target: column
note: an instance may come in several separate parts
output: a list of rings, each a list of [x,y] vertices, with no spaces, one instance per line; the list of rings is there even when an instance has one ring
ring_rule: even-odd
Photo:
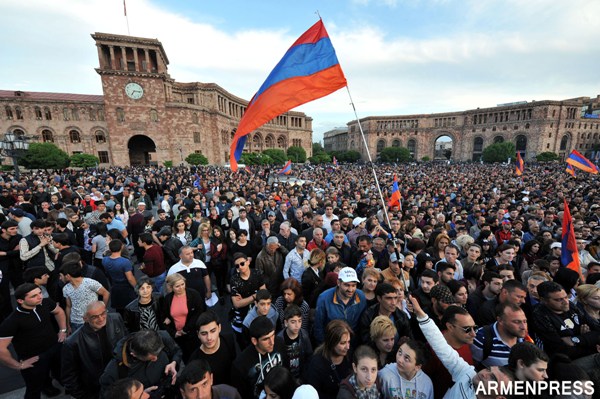
[[[115,59],[114,46],[109,46],[110,58],[110,68],[114,70],[115,69],[117,69],[115,63]]]
[[[138,49],[136,48],[131,49],[133,50],[134,57],[135,71],[141,71],[141,70],[138,64]]]
[[[121,48],[122,60],[122,68],[123,70],[127,70],[127,63],[126,52],[126,48],[124,47],[119,47]]]
[[[144,49],[146,64],[146,71],[144,72],[151,72],[151,68],[150,61],[149,53],[148,49]]]

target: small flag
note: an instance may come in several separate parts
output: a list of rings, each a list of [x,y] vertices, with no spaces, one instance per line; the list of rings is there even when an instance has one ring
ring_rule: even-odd
[[[562,224],[562,234],[561,257],[561,261],[562,265],[581,274],[580,262],[576,242],[573,223],[567,201],[564,198],[564,210]]]
[[[197,174],[195,174],[195,180],[193,184],[194,187],[200,188],[201,186],[201,180],[199,175]]]
[[[392,187],[392,192],[390,200],[388,204],[390,208],[394,207],[395,206],[399,206],[401,209],[401,196],[400,194],[397,176],[395,173],[394,177],[394,181]]]
[[[246,165],[245,170],[248,174],[252,174],[252,172],[249,166],[247,166]]]
[[[574,167],[593,174],[598,174],[598,168],[589,160],[582,155],[582,154],[575,150],[574,149],[566,160],[566,162]]]
[[[249,103],[243,116],[240,121],[230,147],[230,163],[232,171],[237,170],[237,162],[241,157],[248,134],[277,116],[298,106],[330,94],[347,85],[346,80],[327,32],[321,19],[310,28],[293,44],[270,74]]]
[[[288,161],[285,165],[278,173],[278,174],[282,174],[289,175],[291,172],[292,168],[292,164],[291,160],[288,160]]]
[[[571,176],[576,177],[576,173],[573,167],[571,166],[573,165],[568,164],[566,170],[566,172],[570,174]]]
[[[123,0],[124,14],[125,18],[127,16],[126,9],[126,0]]]
[[[524,162],[519,152],[517,152],[516,165],[516,172],[517,176],[522,176],[524,169]]]
[[[338,162],[335,156],[333,156],[333,165],[336,167],[338,167]]]

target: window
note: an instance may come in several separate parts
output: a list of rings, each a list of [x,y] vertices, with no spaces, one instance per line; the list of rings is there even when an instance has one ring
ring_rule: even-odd
[[[158,122],[158,114],[156,109],[151,109],[150,112],[150,120],[153,122]]]
[[[416,140],[412,139],[410,140],[409,140],[407,144],[407,148],[409,151],[413,160],[416,156]]]
[[[110,162],[109,159],[108,151],[98,151],[98,156],[100,164],[101,163],[108,163]]]
[[[386,144],[385,140],[379,140],[377,143],[376,150],[377,154],[379,154],[386,146]]]
[[[200,132],[193,132],[193,137],[194,143],[200,143],[201,141],[201,137]]]
[[[18,105],[16,108],[15,106],[15,111],[17,121],[18,120],[23,120],[24,118],[23,113],[20,107]]]
[[[77,108],[73,108],[72,111],[72,117],[74,121],[79,121],[79,112]]]
[[[473,152],[476,153],[482,153],[483,149],[483,138],[481,137],[476,137],[474,140],[473,148]]]
[[[221,139],[222,145],[226,145],[225,146],[229,144],[229,135],[227,131],[222,131],[221,134]]]
[[[393,140],[392,145],[392,147],[400,147],[400,140]]]
[[[566,135],[562,137],[560,145],[560,151],[566,151],[568,146],[569,139],[569,135]]]
[[[13,119],[13,112],[11,107],[9,106],[5,106],[6,119],[11,120]]]
[[[42,111],[40,107],[38,106],[34,107],[35,117],[37,120],[41,120],[42,118]]]
[[[51,111],[49,107],[44,107],[44,115],[46,120],[52,120],[52,116]]]
[[[97,118],[97,114],[95,109],[91,108],[90,108],[88,112],[90,122],[91,121],[95,121]]]
[[[97,117],[98,121],[103,121],[105,120],[104,113],[103,109],[98,109],[97,113]]]
[[[53,135],[53,134],[49,129],[48,131],[47,129],[42,131],[42,141],[45,142],[50,142],[50,143],[54,142]]]
[[[81,141],[80,134],[79,132],[75,130],[71,130],[70,132],[69,130],[69,136],[71,143],[80,143]]]
[[[69,109],[67,108],[63,108],[63,118],[65,121],[69,121],[70,120],[70,116]]]
[[[279,136],[277,139],[277,147],[280,149],[286,149],[286,140],[284,136]]]
[[[501,136],[497,136],[495,137],[494,138],[494,143],[500,143],[504,142],[504,138]]]
[[[193,114],[192,112],[192,123],[197,124],[199,123],[198,116],[198,114],[194,112]]]
[[[95,137],[96,143],[103,144],[101,143],[106,143],[106,137],[103,131],[99,130],[98,129],[95,133]]]
[[[23,139],[25,135],[25,132],[21,129],[14,129],[13,132],[16,137],[19,138]]]
[[[274,148],[275,144],[275,141],[273,136],[272,135],[268,135],[265,139],[265,147],[271,149],[269,148]]]
[[[520,135],[516,137],[516,151],[520,153],[523,157],[525,153],[527,148],[527,137],[523,135]]]
[[[190,104],[194,104],[195,102],[194,103],[194,98],[192,97],[188,97],[187,99],[187,103]]]
[[[120,122],[124,122],[125,120],[125,114],[123,109],[122,108],[118,108],[116,109],[117,121]]]

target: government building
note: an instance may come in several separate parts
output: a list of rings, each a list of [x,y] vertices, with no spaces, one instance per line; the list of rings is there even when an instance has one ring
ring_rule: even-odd
[[[479,161],[485,147],[491,144],[506,141],[514,142],[517,149],[525,159],[530,159],[543,152],[553,152],[564,158],[574,149],[589,157],[600,153],[595,151],[600,150],[600,95],[595,98],[581,97],[559,101],[549,100],[503,104],[493,107],[446,113],[366,117],[360,120],[371,155],[375,160],[385,147],[407,147],[414,160],[421,160],[425,157],[432,159],[449,159],[457,161]],[[347,129],[335,129],[324,134],[324,147],[326,151],[338,151],[355,150],[360,152],[364,160],[368,160],[357,119],[347,123]],[[451,146],[446,142],[437,140],[445,136],[451,139]]]
[[[161,165],[167,160],[179,166],[190,153],[200,153],[207,157],[210,164],[228,164],[231,139],[248,103],[214,83],[178,83],[167,73],[169,61],[160,40],[102,33],[92,34],[98,51],[99,67],[95,69],[101,78],[103,95],[90,95],[0,90],[0,132],[11,131],[17,135],[31,136],[34,142],[52,142],[70,155],[80,153],[93,154],[99,158],[100,166],[119,165]],[[291,146],[303,146],[308,156],[312,156],[312,119],[303,113],[290,111],[274,119],[249,135],[244,152],[258,152],[272,148],[285,150]]]

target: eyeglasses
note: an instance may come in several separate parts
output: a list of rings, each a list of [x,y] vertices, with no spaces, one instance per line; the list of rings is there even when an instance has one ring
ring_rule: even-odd
[[[107,313],[107,310],[105,310],[101,313],[96,315],[89,315],[89,319],[93,320],[94,321],[98,320],[102,318],[106,317]]]
[[[246,262],[244,260],[243,262],[235,263],[234,264],[236,268],[242,267],[245,266]]]
[[[469,334],[467,333],[476,332],[478,328],[478,326],[477,325],[471,326],[459,326],[452,324],[456,327],[462,330],[463,332]]]

